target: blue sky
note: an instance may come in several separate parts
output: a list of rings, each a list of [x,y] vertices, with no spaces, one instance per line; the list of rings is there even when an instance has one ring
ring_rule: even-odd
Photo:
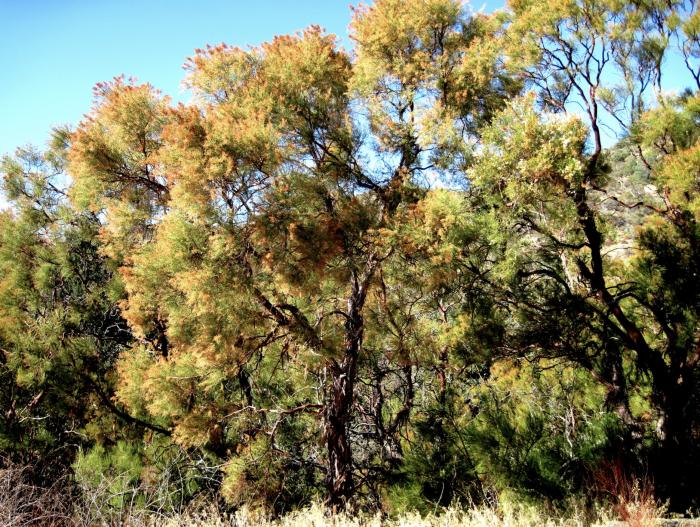
[[[124,74],[152,84],[176,100],[188,100],[180,85],[184,75],[182,65],[195,49],[222,42],[242,46],[259,44],[278,34],[292,33],[312,24],[318,24],[339,36],[346,47],[351,47],[347,29],[350,18],[350,4],[359,0],[201,0],[197,2],[180,0],[0,0],[0,19],[3,23],[0,39],[0,156],[12,152],[16,147],[32,144],[43,148],[53,125],[76,124],[91,107],[93,84]],[[471,9],[491,11],[504,5],[505,0],[473,0]],[[679,81],[685,70],[680,63],[669,68],[671,88],[688,83]]]
[[[93,84],[124,74],[152,84],[177,100],[187,100],[187,95],[181,91],[180,84],[184,75],[182,65],[195,49],[222,42],[242,46],[259,44],[278,34],[292,33],[312,24],[318,24],[340,37],[346,46],[350,46],[347,29],[350,18],[350,0],[203,0],[197,1],[169,0],[0,0],[0,20],[4,21],[0,35],[0,63],[2,67],[0,87],[0,156],[12,152],[18,145],[44,146],[52,126],[78,122],[91,107]],[[499,7],[504,2],[491,0],[486,4],[474,2],[475,9]]]
[[[94,84],[124,74],[152,84],[164,92],[177,98],[186,98],[179,88],[183,75],[182,65],[195,48],[222,42],[239,45],[257,44],[281,33],[290,33],[316,22],[347,40],[347,25],[350,17],[348,1],[298,0],[247,1],[243,0],[186,1],[174,0],[0,0],[0,19],[3,23],[0,39],[0,61],[2,68],[0,87],[0,155],[11,152],[17,145],[31,143],[43,146],[53,125],[75,123],[90,109]]]

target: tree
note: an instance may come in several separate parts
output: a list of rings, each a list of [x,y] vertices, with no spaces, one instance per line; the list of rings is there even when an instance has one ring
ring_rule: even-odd
[[[31,149],[18,149],[15,155],[2,160],[3,187],[11,207],[0,216],[0,290],[0,341],[2,345],[2,394],[6,404],[0,428],[4,453],[14,462],[31,464],[39,481],[60,475],[68,469],[78,448],[128,435],[131,427],[119,432],[113,430],[118,422],[164,431],[147,422],[139,421],[113,401],[114,367],[117,357],[131,342],[131,334],[116,304],[120,289],[114,278],[114,268],[100,252],[98,233],[100,224],[95,214],[76,212],[68,206],[64,184],[65,151],[70,133],[60,128],[55,132],[50,148],[44,153]]]
[[[562,117],[536,112],[532,98],[516,101],[483,132],[484,145],[472,170],[480,190],[499,211],[504,230],[513,234],[500,267],[506,272],[494,286],[515,314],[506,346],[517,353],[532,352],[541,357],[566,357],[587,370],[608,389],[607,405],[616,412],[630,433],[626,453],[640,444],[644,417],[630,408],[631,391],[642,395],[647,388],[660,447],[659,459],[652,459],[659,489],[679,508],[687,507],[695,495],[692,461],[678,459],[680,451],[694,459],[690,442],[695,425],[691,410],[696,376],[697,310],[695,288],[686,282],[685,273],[694,274],[696,224],[688,210],[694,194],[688,185],[692,162],[679,171],[673,159],[678,148],[671,137],[673,128],[685,135],[678,145],[690,149],[679,155],[689,161],[695,139],[689,128],[694,105],[690,97],[687,113],[680,113],[661,97],[659,109],[648,112],[648,86],[661,86],[662,67],[682,4],[650,5],[633,14],[626,4],[522,2],[513,4],[514,16],[507,39],[531,43],[509,51],[520,74],[536,92],[538,102],[554,112],[569,114]],[[645,166],[649,178],[659,189],[630,204],[610,190],[626,174],[612,173],[603,146],[604,110],[630,138],[626,143]],[[624,237],[630,229],[619,229],[618,239],[610,226],[611,217],[636,208],[645,211],[646,221],[633,240]],[[583,109],[583,120],[569,112],[575,104]],[[680,184],[686,193],[682,199],[673,188]],[[648,288],[650,282],[657,284],[653,301]],[[612,211],[602,206],[607,200],[619,207]],[[685,299],[674,298],[671,291],[682,291]],[[614,84],[616,77],[625,80],[621,87]],[[664,467],[674,467],[673,477]]]
[[[401,378],[404,405],[387,424],[384,410],[364,412],[374,416],[375,437],[386,444],[405,424],[412,405],[411,364],[423,341],[408,339],[396,319],[405,307],[394,303],[405,297],[400,270],[408,257],[402,224],[414,214],[428,187],[423,177],[438,169],[458,170],[461,144],[497,108],[511,86],[495,69],[495,50],[477,60],[475,47],[500,27],[496,19],[467,17],[457,1],[430,0],[408,14],[402,2],[386,1],[356,11],[353,30],[359,53],[356,63],[316,26],[247,51],[222,45],[201,50],[188,63],[188,81],[200,103],[168,109],[150,87],[116,82],[103,86],[92,116],[78,127],[70,157],[77,188],[95,191],[88,203],[106,210],[106,231],[124,248],[121,273],[126,287],[125,316],[144,346],[139,356],[123,356],[120,399],[130,407],[171,421],[175,439],[182,444],[205,444],[225,456],[236,443],[245,449],[264,441],[275,452],[275,437],[288,421],[309,414],[321,416],[328,503],[340,507],[358,490],[351,441],[359,373],[368,349],[373,349],[404,370]],[[407,319],[432,316],[439,306],[425,302],[426,314],[406,314]],[[285,382],[279,363],[292,378]]]

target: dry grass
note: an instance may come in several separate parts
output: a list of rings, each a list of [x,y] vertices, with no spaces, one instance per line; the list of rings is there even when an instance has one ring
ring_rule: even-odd
[[[153,527],[157,526],[170,527],[583,527],[608,525],[609,522],[605,516],[594,522],[584,519],[583,515],[556,519],[547,517],[536,509],[527,507],[518,507],[507,510],[482,507],[467,509],[449,509],[439,514],[422,517],[415,513],[405,514],[395,519],[387,519],[380,516],[343,514],[328,516],[322,506],[317,505],[291,513],[279,519],[273,519],[259,512],[243,509],[232,515],[222,515],[213,510],[167,519],[161,517],[131,527]]]
[[[360,514],[346,514],[328,515],[321,505],[316,505],[275,518],[256,510],[243,508],[233,514],[220,511],[212,503],[195,511],[174,516],[164,513],[173,507],[160,507],[162,500],[155,499],[137,504],[133,497],[119,494],[120,507],[114,507],[114,484],[94,489],[78,489],[83,499],[72,503],[68,485],[55,485],[47,489],[30,484],[26,469],[10,467],[0,470],[0,527],[96,527],[100,526],[141,527],[586,527],[616,525],[628,527],[650,527],[658,524],[656,520],[663,512],[654,499],[647,482],[628,480],[609,472],[612,507],[594,511],[572,508],[566,516],[556,517],[535,507],[520,505],[509,506],[503,503],[497,507],[482,506],[467,508],[454,508],[426,516],[408,512],[396,518],[384,518],[378,515]]]
[[[35,486],[31,481],[31,472],[28,468],[5,464],[5,468],[0,468],[0,527],[60,527],[72,524],[73,512],[69,497],[63,492],[65,485],[60,481],[48,488]]]
[[[657,525],[657,519],[663,517],[666,512],[666,508],[656,500],[653,490],[654,486],[652,480],[647,477],[634,477],[627,474],[624,470],[621,463],[613,463],[597,476],[597,486],[600,492],[608,495],[612,504],[611,511],[626,527],[653,527]]]

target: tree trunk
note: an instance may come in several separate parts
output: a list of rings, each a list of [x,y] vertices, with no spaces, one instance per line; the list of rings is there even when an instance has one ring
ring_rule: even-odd
[[[346,355],[340,364],[331,364],[332,384],[324,415],[325,421],[325,438],[328,457],[328,470],[326,480],[328,492],[327,503],[335,512],[344,507],[353,495],[354,490],[353,471],[353,462],[351,446],[348,436],[348,425],[351,415],[358,353],[354,344],[350,344],[346,351]]]
[[[344,508],[352,497],[354,492],[353,469],[353,460],[350,441],[348,435],[348,424],[351,418],[358,358],[361,350],[364,325],[362,313],[368,286],[374,271],[374,258],[370,257],[361,276],[352,275],[352,289],[347,304],[343,356],[340,362],[332,359],[329,366],[332,382],[327,398],[324,413],[324,435],[328,458],[328,469],[326,477],[327,493],[327,504],[335,511]]]
[[[631,412],[629,404],[629,395],[627,381],[622,362],[622,355],[619,349],[613,346],[605,351],[603,369],[602,375],[594,374],[597,379],[604,384],[607,392],[605,402],[606,407],[617,415],[622,423],[626,426],[630,434],[630,439],[640,439],[639,423],[634,418]]]
[[[694,441],[693,429],[696,421],[691,410],[697,403],[693,395],[695,389],[691,371],[686,371],[684,375],[680,375],[659,398],[659,420],[657,424],[657,432],[660,442],[660,451],[656,460],[657,466],[654,472],[657,478],[656,483],[661,495],[669,498],[669,509],[675,511],[684,511],[690,506],[700,493],[700,480],[697,475],[700,462],[698,449]]]

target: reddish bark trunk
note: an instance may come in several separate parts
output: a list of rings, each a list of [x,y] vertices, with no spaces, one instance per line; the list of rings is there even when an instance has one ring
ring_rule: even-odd
[[[334,511],[345,507],[354,494],[352,449],[348,434],[348,424],[351,418],[354,395],[354,387],[357,371],[357,363],[362,344],[364,325],[362,313],[368,286],[374,271],[374,262],[371,257],[362,275],[353,274],[351,292],[348,302],[346,317],[343,356],[340,361],[332,360],[329,368],[332,379],[324,413],[324,435],[328,458],[328,469],[325,482],[328,490],[327,503]]]

